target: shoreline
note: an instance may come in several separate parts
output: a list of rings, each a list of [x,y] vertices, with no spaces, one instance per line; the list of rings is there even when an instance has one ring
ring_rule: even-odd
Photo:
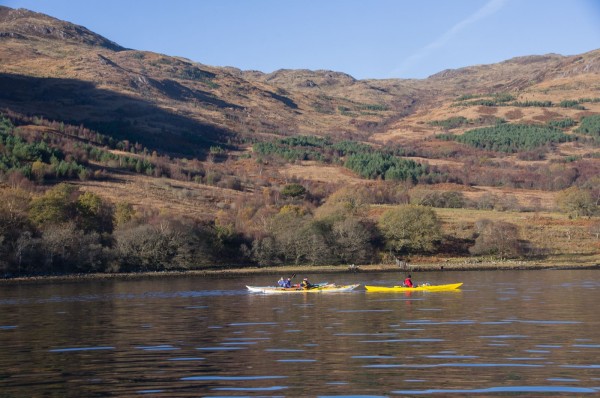
[[[388,272],[392,273],[427,272],[489,271],[532,270],[579,270],[600,269],[600,262],[577,259],[558,261],[491,260],[483,261],[476,259],[461,259],[461,261],[443,261],[411,263],[404,266],[398,266],[389,264],[361,265],[351,268],[347,266],[311,266],[307,265],[291,266],[228,268],[197,270],[165,271],[126,273],[101,273],[56,275],[9,277],[0,279],[0,284],[59,282],[72,282],[94,280],[128,280],[150,278],[192,276],[196,277],[223,278],[257,275],[301,275],[339,273],[371,273]]]

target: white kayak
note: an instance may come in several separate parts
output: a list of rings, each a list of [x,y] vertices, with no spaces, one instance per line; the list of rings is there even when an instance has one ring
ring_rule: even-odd
[[[328,284],[324,285],[320,285],[313,288],[307,289],[300,287],[295,287],[287,288],[271,286],[246,286],[250,292],[257,293],[273,294],[292,293],[325,293],[344,292],[348,292],[353,290],[360,285],[359,284],[343,285]]]

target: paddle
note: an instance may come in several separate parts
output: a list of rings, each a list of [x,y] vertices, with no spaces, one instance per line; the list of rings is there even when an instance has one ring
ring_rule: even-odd
[[[292,279],[296,276],[296,273],[295,273],[289,278],[290,280],[290,288],[293,287],[294,287],[291,283]]]

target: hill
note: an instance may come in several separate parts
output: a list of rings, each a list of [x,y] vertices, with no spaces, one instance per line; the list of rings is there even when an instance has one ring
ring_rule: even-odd
[[[206,65],[179,57],[128,49],[81,26],[29,11],[0,6],[0,110],[5,126],[0,181],[6,189],[26,185],[15,173],[34,183],[31,192],[65,181],[112,204],[129,203],[147,220],[159,214],[204,221],[226,229],[215,232],[229,244],[249,247],[274,233],[266,227],[281,210],[292,205],[298,215],[320,217],[350,186],[355,196],[370,204],[416,203],[441,208],[542,212],[556,213],[563,191],[574,188],[588,195],[597,208],[600,198],[600,49],[571,57],[554,54],[519,57],[495,64],[442,71],[425,79],[358,80],[341,71],[281,70],[269,73]],[[459,231],[458,220],[446,214],[448,234],[466,240],[459,254],[466,255],[477,234],[473,224]],[[577,232],[587,243],[578,251],[597,253],[592,231],[595,219],[577,221]],[[298,183],[307,191],[297,196],[285,194],[285,188]],[[569,253],[570,232],[561,244],[560,253]],[[381,243],[373,244],[379,254],[361,257],[381,261]],[[258,262],[256,253],[245,256]]]

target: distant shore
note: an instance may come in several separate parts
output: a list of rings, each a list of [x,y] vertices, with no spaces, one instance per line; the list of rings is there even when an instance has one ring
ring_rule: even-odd
[[[583,259],[575,257],[567,259],[535,260],[493,260],[485,261],[469,258],[443,261],[410,263],[403,266],[387,264],[361,265],[352,267],[340,265],[334,266],[313,266],[305,265],[293,266],[289,265],[270,267],[227,267],[198,270],[168,271],[125,273],[102,273],[32,276],[9,277],[0,279],[0,284],[6,284],[26,282],[50,282],[91,280],[161,278],[188,276],[202,276],[214,278],[226,278],[253,275],[276,275],[281,276],[322,274],[333,273],[366,273],[387,272],[406,273],[410,272],[459,271],[525,270],[577,269],[600,269],[600,260],[597,255],[592,258]]]

